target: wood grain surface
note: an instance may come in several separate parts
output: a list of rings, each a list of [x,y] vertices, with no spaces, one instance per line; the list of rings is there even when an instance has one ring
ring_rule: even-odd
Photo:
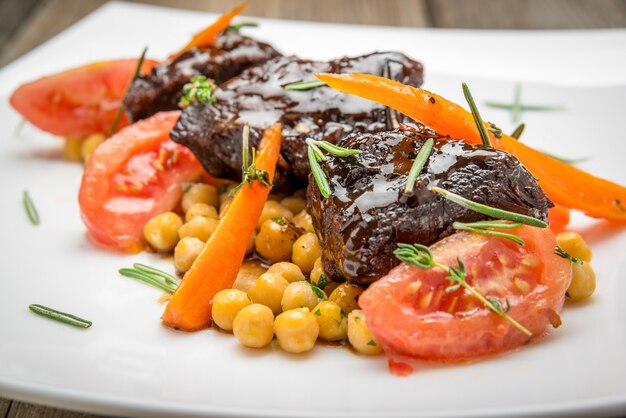
[[[454,28],[497,29],[571,29],[594,28],[626,28],[626,0],[388,0],[253,0],[244,14],[251,16],[375,25]],[[8,63],[71,25],[105,3],[107,0],[0,0],[0,14],[3,18],[0,27],[0,67]],[[0,398],[0,418],[92,418],[96,416]],[[199,11],[222,12],[238,4],[242,0],[139,0],[143,3],[182,8]]]

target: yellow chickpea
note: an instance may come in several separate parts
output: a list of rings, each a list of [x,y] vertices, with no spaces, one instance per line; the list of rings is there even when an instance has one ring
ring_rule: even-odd
[[[271,310],[266,306],[259,304],[252,304],[241,309],[237,314],[233,322],[233,333],[242,345],[253,348],[261,348],[270,344],[274,335],[273,324],[274,320],[274,316]]]
[[[194,218],[200,216],[206,217],[208,218],[219,219],[219,216],[215,207],[202,202],[198,202],[191,205],[185,214],[185,221],[188,222]]]
[[[354,310],[359,308],[358,303],[358,298],[364,290],[363,288],[355,284],[347,283],[341,283],[330,295],[329,300],[337,303],[346,314],[350,313]]]
[[[293,245],[292,256],[292,261],[301,268],[301,269],[306,275],[312,271],[316,259],[321,256],[322,250],[315,233],[305,233],[297,239]]]
[[[317,306],[312,309],[312,311],[315,316],[319,326],[319,337],[328,341],[336,341],[344,339],[347,335],[348,323],[347,317],[337,303],[329,301],[322,301]]]
[[[218,221],[216,219],[199,216],[193,218],[188,222],[181,226],[178,232],[181,239],[185,237],[194,237],[199,239],[205,243],[216,230]]]
[[[288,261],[291,257],[293,245],[299,236],[299,231],[284,218],[276,218],[274,219],[268,219],[263,223],[259,232],[255,239],[255,249],[259,255],[273,263],[284,261]]]
[[[174,262],[177,270],[181,272],[185,272],[189,270],[193,263],[204,247],[205,243],[197,238],[193,237],[184,237],[177,244],[174,251]]]
[[[71,136],[73,137],[66,137],[65,139],[63,151],[63,158],[67,161],[75,162],[79,162],[83,161],[81,150],[82,146],[83,138],[79,137]]]
[[[285,290],[289,284],[283,277],[270,273],[265,273],[260,276],[250,288],[249,293],[254,303],[259,303],[269,307],[275,315],[281,312],[281,301]]]
[[[274,325],[274,330],[279,344],[282,349],[291,353],[303,353],[311,350],[314,346],[319,333],[319,326],[315,317],[307,308],[300,308],[287,311],[277,316]]]
[[[261,227],[266,220],[274,218],[285,218],[290,221],[293,217],[293,213],[284,207],[277,201],[268,200],[265,204],[262,211],[261,215],[259,219],[257,228],[261,228]]]
[[[246,255],[251,255],[255,248],[255,242],[257,234],[255,233],[254,233],[251,235],[246,248]]]
[[[290,283],[305,280],[305,277],[300,268],[296,265],[292,263],[288,262],[281,262],[273,264],[269,267],[268,272],[281,276],[286,279]]]
[[[587,262],[591,261],[592,255],[591,250],[580,234],[567,231],[569,232],[558,233],[556,239],[559,247],[571,255],[571,256]]]
[[[568,289],[567,292],[570,301],[579,301],[588,298],[594,293],[596,286],[596,278],[595,273],[589,263],[585,261],[582,265],[575,263],[572,264],[572,280]]]
[[[284,197],[280,202],[281,205],[286,208],[294,214],[297,214],[305,210],[306,206],[306,200],[300,197]]]
[[[211,315],[213,320],[217,326],[224,330],[229,331],[233,331],[233,323],[238,313],[245,307],[252,305],[252,302],[249,296],[243,291],[235,289],[226,289],[219,292],[213,297]]]
[[[259,260],[245,260],[242,264],[236,279],[233,284],[232,288],[236,289],[241,290],[247,293],[249,290],[259,277],[268,270],[261,265]]]
[[[292,223],[303,230],[305,232],[309,232],[313,233],[315,232],[313,227],[312,220],[311,216],[304,210],[303,210],[292,218]]]
[[[231,200],[230,199],[225,201],[221,203],[220,202],[219,213],[221,217],[225,211],[230,204]]]
[[[327,277],[325,274],[321,257],[319,257],[315,260],[312,271],[310,273],[310,279],[311,283],[324,290],[325,287],[328,281]],[[321,278],[321,283],[320,281]]]
[[[358,353],[369,355],[375,355],[381,353],[382,349],[372,334],[367,326],[363,312],[357,309],[351,312],[348,316],[347,334],[349,342]]]
[[[161,252],[168,252],[174,249],[179,239],[178,232],[182,225],[182,220],[178,215],[172,212],[167,212],[156,216],[149,220],[144,227],[144,237],[147,243],[155,250]]]
[[[304,307],[305,307],[311,310],[320,302],[326,298],[325,294],[319,288],[313,289],[312,285],[306,281],[295,281],[297,282],[290,283],[284,292],[281,301],[281,306],[283,311]]]
[[[83,140],[81,144],[81,155],[84,163],[86,164],[91,156],[95,150],[100,144],[106,140],[106,136],[101,133],[94,133]]]
[[[212,185],[201,183],[194,183],[186,186],[181,202],[181,205],[184,212],[187,212],[194,203],[205,203],[211,206],[218,206],[218,198],[217,189]]]
[[[231,183],[229,184],[221,187],[219,191],[219,202],[221,206],[224,202],[230,201],[232,198],[230,195],[231,190],[235,188],[237,185],[237,183]]]

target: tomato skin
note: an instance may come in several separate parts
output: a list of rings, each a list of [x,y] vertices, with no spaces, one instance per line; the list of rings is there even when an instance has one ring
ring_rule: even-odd
[[[550,227],[555,234],[566,231],[566,228],[570,221],[571,211],[570,209],[560,205],[556,205],[548,210],[548,220]]]
[[[131,81],[137,66],[137,59],[124,59],[92,63],[54,74],[22,85],[15,90],[10,99],[11,106],[30,123],[42,130],[57,135],[83,137],[95,133],[109,133],[128,86]],[[156,65],[156,61],[145,59],[141,71],[146,72]],[[129,124],[125,114],[120,121],[118,129]]]
[[[82,217],[91,238],[97,243],[111,249],[123,251],[135,251],[140,249],[143,244],[143,228],[146,222],[155,215],[171,210],[176,206],[182,194],[182,183],[200,179],[204,173],[202,166],[188,149],[170,140],[169,133],[180,115],[180,111],[162,112],[127,127],[101,144],[94,152],[90,158],[84,172],[79,193],[79,201]],[[167,156],[167,165],[160,159],[160,155]]]
[[[514,349],[528,342],[529,338],[503,318],[492,312],[461,288],[449,294],[444,289],[453,283],[444,278],[448,275],[439,269],[423,270],[403,262],[366,290],[358,300],[365,313],[368,326],[388,354],[420,359],[442,361],[459,361],[477,358]],[[457,233],[430,247],[435,259],[445,265],[457,266],[456,256],[463,260],[468,274],[466,280],[486,296],[496,297],[503,303],[502,291],[511,304],[509,315],[531,331],[534,337],[541,335],[548,324],[558,322],[558,314],[563,306],[565,293],[571,279],[571,263],[555,254],[556,238],[550,230],[524,226],[511,231],[525,240],[526,244],[521,246],[505,239],[464,232]],[[523,276],[529,286],[526,293],[513,290],[513,279]],[[449,313],[444,307],[456,306],[456,301],[450,302],[457,295],[469,304],[462,310],[451,308]],[[435,295],[424,309],[420,304],[421,298],[431,288]],[[532,267],[523,267],[526,262]]]

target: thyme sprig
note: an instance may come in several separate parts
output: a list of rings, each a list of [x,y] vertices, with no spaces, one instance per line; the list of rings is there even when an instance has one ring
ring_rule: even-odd
[[[288,90],[303,91],[328,85],[324,82],[316,79],[310,80],[304,80],[297,82],[291,83],[284,86],[284,89]]]
[[[28,307],[30,311],[38,315],[52,320],[70,325],[76,327],[85,329],[91,327],[92,322],[69,313],[64,312],[53,309],[42,305],[36,304],[30,304]]]
[[[123,276],[136,279],[169,293],[173,293],[180,283],[180,279],[159,269],[139,263],[134,263],[132,268],[123,268],[117,271]]]
[[[585,262],[584,261],[578,258],[574,257],[557,245],[554,251],[556,255],[569,260],[569,261],[573,263],[577,263],[581,265]]]
[[[243,21],[245,22],[241,22],[229,25],[227,29],[231,30],[238,31],[243,27],[258,27],[260,23],[253,21]]]
[[[234,196],[239,189],[246,183],[251,187],[254,181],[256,181],[264,187],[273,187],[273,185],[270,181],[268,172],[267,171],[256,168],[256,149],[252,146],[252,156],[250,159],[249,136],[250,129],[246,123],[243,128],[242,139],[242,181],[230,191],[229,196],[230,197]]]
[[[520,123],[515,129],[510,136],[516,139],[517,141],[520,138],[525,128],[525,123]]]
[[[509,300],[505,300],[506,309],[499,300],[493,298],[484,296],[466,281],[467,275],[464,264],[458,256],[457,259],[458,267],[448,266],[441,264],[435,260],[432,253],[428,247],[420,244],[408,244],[398,243],[394,254],[399,260],[416,266],[421,269],[438,268],[444,271],[449,275],[445,279],[453,283],[445,289],[446,293],[450,293],[455,291],[462,287],[479,300],[489,309],[493,312],[504,318],[519,330],[528,336],[532,336],[532,333],[508,314],[510,307]]]
[[[518,122],[523,111],[560,111],[565,110],[565,106],[553,105],[523,104],[521,97],[521,92],[522,88],[520,84],[516,84],[514,90],[513,103],[507,103],[492,101],[488,101],[484,102],[485,105],[492,108],[510,110],[512,119],[514,123]]]
[[[483,145],[487,147],[491,147],[491,142],[488,133],[486,129],[482,118],[479,112],[469,88],[465,82],[463,82],[462,87],[464,95],[469,106],[473,117],[478,129]]]
[[[415,183],[417,178],[421,172],[429,158],[433,148],[434,144],[434,138],[428,138],[428,140],[423,144],[418,153],[408,175],[407,180],[406,186],[404,192],[408,194],[413,192]]]
[[[22,195],[23,205],[27,215],[31,223],[36,226],[40,224],[40,219],[36,208],[28,191],[24,190]]]
[[[143,50],[138,61],[132,78],[130,82],[127,87],[122,100],[113,121],[109,134],[109,136],[113,135],[116,132],[122,117],[124,110],[124,102],[127,95],[132,85],[139,75],[143,64],[145,60],[146,52],[147,54],[148,47],[146,46]]]
[[[314,140],[309,137],[306,141],[308,148],[308,158],[313,176],[323,197],[328,198],[330,197],[332,193],[326,174],[319,163],[326,161],[327,157],[324,155],[323,150],[337,157],[347,157],[360,154],[359,150],[343,148],[326,141]]]
[[[536,218],[525,215],[512,212],[482,204],[472,201],[461,196],[438,187],[432,187],[431,191],[441,194],[445,198],[466,208],[485,215],[498,219],[508,220],[514,222],[518,222],[527,225],[542,228],[547,228],[549,224]]]
[[[525,241],[521,238],[515,235],[495,230],[493,229],[507,229],[516,228],[522,226],[522,223],[516,222],[516,223],[496,221],[480,221],[471,223],[454,222],[452,226],[457,230],[464,230],[485,235],[495,236],[508,239],[520,245],[524,245]]]
[[[214,103],[217,99],[215,95],[216,86],[213,80],[203,75],[196,75],[191,78],[189,83],[185,84],[183,88],[183,94],[177,105],[182,109],[195,104],[204,104],[206,105]]]

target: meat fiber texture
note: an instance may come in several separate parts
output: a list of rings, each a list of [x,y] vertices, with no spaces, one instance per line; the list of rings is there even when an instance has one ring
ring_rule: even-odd
[[[283,124],[283,145],[274,184],[277,191],[307,185],[309,171],[306,138],[322,139],[335,143],[351,132],[376,132],[390,128],[389,111],[382,105],[340,92],[325,86],[299,91],[285,89],[288,84],[303,81],[315,80],[314,72],[346,73],[359,72],[385,76],[413,86],[420,86],[422,82],[422,65],[400,53],[394,52],[377,52],[371,54],[350,58],[346,57],[328,62],[311,61],[289,56],[275,58],[262,65],[250,68],[237,77],[221,85],[216,92],[217,101],[210,105],[196,105],[186,108],[171,134],[173,140],[190,148],[209,173],[215,176],[237,180],[241,177],[241,151],[243,125],[248,124],[250,128],[250,144],[255,147],[262,136],[263,130],[277,122]]]
[[[397,243],[430,245],[454,233],[453,221],[472,222],[490,218],[450,201],[431,191],[430,187],[437,186],[479,203],[546,220],[548,207],[553,206],[533,177],[515,157],[502,151],[439,137],[431,130],[420,125],[387,132],[352,134],[341,142],[341,146],[360,150],[362,154],[348,158],[330,157],[322,165],[329,178],[332,194],[328,200],[322,197],[315,182],[312,178],[307,191],[308,209],[323,248],[324,271],[335,281],[345,281],[366,285],[378,279],[399,263],[393,254]],[[410,169],[421,147],[429,136],[437,139],[431,155],[416,181],[413,193],[404,192]]]

